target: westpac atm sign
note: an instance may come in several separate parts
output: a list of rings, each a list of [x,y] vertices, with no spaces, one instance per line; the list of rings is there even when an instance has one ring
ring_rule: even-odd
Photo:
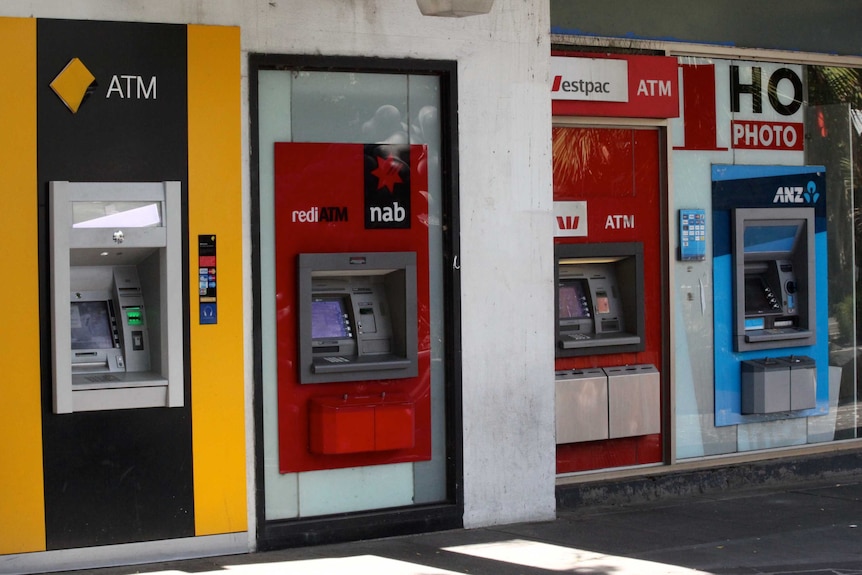
[[[565,55],[561,52],[551,57],[551,81],[550,90],[553,114],[559,116],[583,116],[663,118],[677,117],[679,113],[679,92],[678,69],[676,58],[669,57],[619,54]]]

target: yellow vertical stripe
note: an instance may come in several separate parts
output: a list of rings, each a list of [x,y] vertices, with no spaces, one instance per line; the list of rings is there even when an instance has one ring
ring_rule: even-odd
[[[238,27],[188,26],[189,183],[188,188],[191,322],[190,333],[195,516],[196,534],[202,535],[246,531],[247,525],[244,401],[242,262],[242,183],[240,32]],[[198,238],[199,234],[215,234],[217,238],[217,289],[218,323],[214,325],[199,325],[197,283],[198,271]]]
[[[0,72],[3,76],[0,91],[0,201],[4,223],[0,227],[0,245],[4,246],[0,287],[0,365],[4,365],[0,417],[0,554],[20,553],[46,550],[42,455],[38,264],[36,140],[36,19],[0,18]]]

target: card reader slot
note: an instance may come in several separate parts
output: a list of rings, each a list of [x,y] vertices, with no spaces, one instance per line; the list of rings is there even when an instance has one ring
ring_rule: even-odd
[[[411,365],[410,359],[395,357],[387,358],[381,358],[379,356],[375,358],[359,358],[355,359],[341,358],[345,361],[335,361],[325,358],[314,358],[311,368],[313,373],[322,374],[347,373],[357,371],[388,370],[397,370],[408,369]]]
[[[563,349],[570,349],[596,347],[600,347],[610,345],[635,345],[640,344],[641,340],[639,336],[630,334],[620,335],[613,335],[597,334],[593,335],[579,334],[561,334],[563,339],[561,339],[560,344]]]
[[[795,329],[791,329],[781,328],[783,329],[759,330],[756,332],[745,332],[745,341],[753,343],[767,341],[803,339],[808,337],[812,334],[809,330]]]
[[[85,370],[102,369],[107,370],[109,369],[107,360],[103,361],[89,362],[78,362],[72,363],[72,371],[81,370]]]

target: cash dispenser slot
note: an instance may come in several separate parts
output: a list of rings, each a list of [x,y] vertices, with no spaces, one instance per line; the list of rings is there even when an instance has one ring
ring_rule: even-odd
[[[298,254],[299,379],[302,384],[415,377],[418,372],[416,281],[415,252],[376,252],[372,253]]]
[[[557,357],[639,351],[644,348],[643,297],[643,252],[641,243],[610,243],[606,244],[556,244],[555,249]]]

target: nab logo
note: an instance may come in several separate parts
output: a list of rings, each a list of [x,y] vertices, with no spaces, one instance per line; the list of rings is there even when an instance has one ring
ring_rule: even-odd
[[[815,182],[809,181],[806,188],[799,186],[789,186],[779,187],[776,192],[773,199],[773,203],[790,204],[812,204],[816,203],[820,195],[817,191]]]
[[[409,229],[411,225],[410,201],[411,185],[410,145],[383,145],[369,144],[364,147],[365,166],[364,175],[364,204],[366,229]]]

